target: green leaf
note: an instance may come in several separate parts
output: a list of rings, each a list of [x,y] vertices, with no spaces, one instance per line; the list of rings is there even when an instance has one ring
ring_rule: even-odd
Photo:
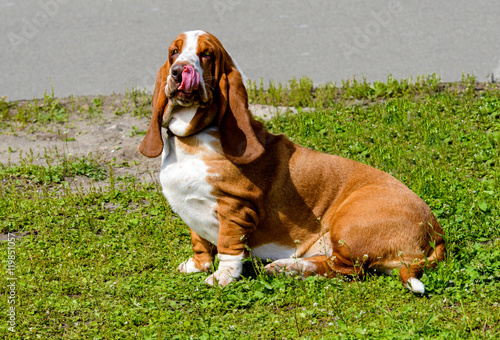
[[[480,201],[478,205],[479,209],[484,212],[487,212],[489,208],[487,203],[483,201]]]

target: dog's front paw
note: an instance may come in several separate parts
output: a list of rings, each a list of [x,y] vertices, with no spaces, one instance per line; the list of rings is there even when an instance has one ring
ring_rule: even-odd
[[[177,269],[182,273],[188,273],[207,272],[210,268],[210,263],[206,263],[200,268],[197,267],[193,258],[190,258],[190,259],[181,263]]]
[[[222,286],[225,286],[235,280],[235,276],[234,278],[229,272],[225,271],[221,272],[222,271],[218,270],[213,274],[211,275],[204,281],[208,284],[211,285],[215,285],[216,283]]]
[[[243,254],[235,256],[219,254],[220,263],[219,264],[218,270],[208,277],[205,281],[208,285],[213,285],[216,283],[222,286],[225,286],[240,277],[242,270],[242,264]]]

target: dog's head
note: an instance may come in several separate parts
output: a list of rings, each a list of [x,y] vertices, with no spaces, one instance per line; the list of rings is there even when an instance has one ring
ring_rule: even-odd
[[[140,152],[147,157],[156,157],[160,155],[163,149],[163,142],[161,134],[161,127],[171,128],[172,134],[180,136],[190,136],[213,124],[218,125],[222,147],[227,157],[233,162],[239,164],[248,164],[257,158],[264,152],[264,148],[257,137],[253,127],[251,114],[248,109],[248,99],[242,76],[233,60],[217,38],[211,34],[203,31],[191,31],[180,34],[170,46],[168,59],[158,72],[153,97],[153,113],[150,125],[146,135],[139,148]],[[183,112],[193,112],[182,116],[182,124],[175,124],[176,114],[183,108],[193,108]]]

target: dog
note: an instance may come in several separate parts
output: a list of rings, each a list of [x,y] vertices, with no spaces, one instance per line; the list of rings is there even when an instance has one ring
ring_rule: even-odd
[[[369,271],[389,274],[397,267],[403,285],[415,293],[425,293],[425,287],[419,279],[425,266],[432,268],[444,259],[446,251],[442,228],[425,202],[391,175],[355,161],[310,150],[294,143],[282,135],[274,135],[266,131],[263,124],[253,118],[248,106],[248,98],[239,66],[215,36],[205,31],[189,31],[179,35],[170,45],[168,59],[158,72],[152,102],[153,112],[149,128],[138,150],[149,158],[161,156],[160,180],[164,194],[172,208],[190,228],[194,255],[179,266],[178,270],[187,273],[210,271],[215,255],[219,257],[219,267],[205,280],[209,284],[227,285],[241,276],[243,258],[255,256],[272,262],[264,267],[267,274],[342,276],[362,276]],[[164,141],[162,135],[162,127],[168,132]]]

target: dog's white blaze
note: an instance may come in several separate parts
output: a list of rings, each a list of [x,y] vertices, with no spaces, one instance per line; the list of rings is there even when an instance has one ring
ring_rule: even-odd
[[[174,63],[182,62],[186,62],[192,65],[196,72],[198,72],[200,76],[200,79],[203,79],[203,71],[200,65],[199,57],[197,54],[198,37],[201,35],[206,34],[206,32],[200,30],[190,31],[184,33],[186,37],[185,43],[182,48],[182,51]],[[203,82],[200,82],[200,85],[203,86]]]
[[[191,106],[189,107],[179,107],[179,109],[173,113],[172,118],[169,124],[169,128],[172,133],[177,136],[185,136],[188,130],[191,121],[195,115],[197,111],[197,107]]]
[[[201,35],[205,34],[205,32],[200,30],[196,30],[194,31],[190,31],[184,32],[186,39],[181,52],[176,61],[186,61],[190,62],[194,66],[195,61],[199,65],[199,61],[197,53],[198,37]]]
[[[290,247],[285,246],[274,243],[269,243],[251,249],[252,256],[256,256],[264,260],[276,260],[280,259],[289,258],[296,256],[296,248]]]
[[[208,168],[201,158],[203,152],[196,154],[191,154],[186,152],[176,144],[176,138],[166,138],[165,145],[169,144],[169,148],[163,151],[162,158],[162,163],[160,173],[160,180],[164,194],[172,208],[190,228],[194,230],[197,234],[217,246],[219,228],[219,224],[216,212],[216,199],[212,193],[213,187],[207,182],[208,172]],[[208,143],[213,137],[208,135],[204,132],[201,132],[195,136],[203,139],[202,144]]]

